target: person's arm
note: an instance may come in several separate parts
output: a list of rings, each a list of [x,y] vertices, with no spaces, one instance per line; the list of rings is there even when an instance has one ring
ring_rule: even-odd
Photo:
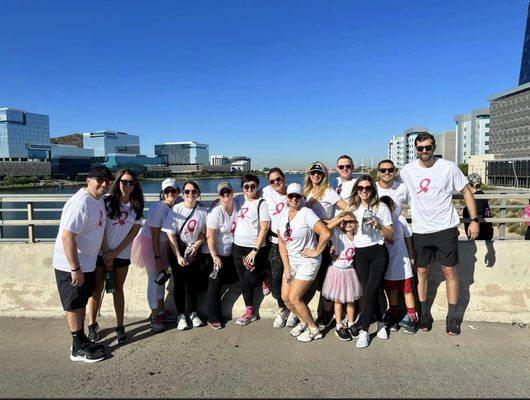
[[[412,266],[414,266],[416,257],[414,248],[413,244],[412,239],[411,237],[405,237],[405,240],[409,256]]]
[[[206,238],[206,234],[203,230],[199,235],[197,239],[193,244],[192,249],[190,256],[193,257],[195,256],[204,242]]]
[[[160,250],[160,236],[161,228],[159,227],[150,227],[151,233],[151,239],[153,250],[153,252],[156,264],[157,271],[161,271],[168,266],[164,266],[162,262],[162,258]]]
[[[325,249],[328,243],[329,239],[331,235],[330,231],[326,225],[323,221],[318,221],[313,225],[313,230],[319,237],[319,241],[315,249],[306,248],[301,251],[301,255],[305,257],[313,258],[319,256]]]
[[[378,220],[373,219],[372,222],[374,229],[379,230],[379,231],[386,241],[387,240],[392,240],[393,236],[393,229],[392,225],[384,226],[377,221]]]
[[[463,195],[466,207],[468,208],[470,219],[477,218],[477,210],[475,201],[474,196],[469,186],[470,185],[466,185],[461,192]],[[479,222],[471,221],[469,225],[467,234],[470,240],[474,240],[478,237],[479,231]]]
[[[343,199],[341,198],[338,202],[337,200],[336,206],[342,210],[347,210],[349,208],[349,204]]]
[[[177,259],[178,264],[182,266],[184,266],[188,265],[188,263],[185,258],[181,255],[178,244],[176,233],[174,233],[166,232],[169,240],[170,247]]]
[[[207,228],[206,236],[208,248],[214,264],[214,267],[221,269],[222,267],[222,261],[217,252],[216,243],[216,237],[218,229]]]
[[[283,274],[283,278],[287,281],[289,280],[291,274],[291,270],[287,251],[286,245],[279,231],[278,234],[278,248],[280,255],[284,268]]]
[[[328,222],[327,221],[327,226],[330,231],[330,237],[334,236],[333,235],[333,229],[340,225],[344,219],[344,217],[336,217],[334,218]]]
[[[266,236],[269,230],[270,225],[270,221],[259,221],[260,228],[256,242],[254,247],[245,257],[246,261],[251,264],[254,265],[255,258],[262,244],[266,240]]]
[[[77,234],[67,230],[63,230],[61,237],[62,242],[65,255],[71,270],[71,274],[72,286],[82,286],[84,282],[84,275],[81,269],[78,257],[77,250],[77,245],[76,238]]]
[[[106,262],[112,263],[113,260],[118,257],[119,254],[129,246],[132,242],[138,233],[141,227],[141,224],[134,224],[131,228],[128,234],[116,248],[112,250],[107,250],[107,253],[103,250],[103,257]],[[104,237],[104,243],[106,238]]]

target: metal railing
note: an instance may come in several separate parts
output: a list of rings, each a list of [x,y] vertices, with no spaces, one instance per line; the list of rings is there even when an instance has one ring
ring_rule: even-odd
[[[61,212],[63,207],[35,207],[41,203],[65,203],[73,194],[23,194],[0,194],[0,241],[25,241],[32,243],[39,241],[51,241],[55,238],[36,238],[35,233],[35,226],[57,226],[61,223],[59,219],[35,219],[35,212]],[[475,199],[487,199],[490,203],[490,209],[499,210],[498,216],[484,219],[498,226],[498,239],[502,240],[506,239],[506,224],[527,222],[527,219],[520,217],[506,217],[507,210],[522,210],[530,197],[530,192],[521,191],[517,192],[495,191],[490,191],[484,194],[475,195]],[[4,238],[3,228],[9,226],[27,227],[27,236],[23,238],[16,238],[8,239]],[[210,202],[217,198],[216,193],[203,193],[199,200],[203,202]],[[144,194],[146,205],[159,200],[159,195],[155,193]],[[25,214],[26,219],[8,219],[3,217],[6,212]],[[459,194],[453,196],[453,202],[456,202],[455,206],[460,213],[464,206],[458,203],[464,198]],[[13,203],[17,204],[24,203],[27,207],[3,207],[7,203]],[[524,204],[508,204],[508,200],[524,200]],[[461,218],[461,223],[470,221]],[[408,210],[409,206],[403,206],[402,209]],[[500,204],[492,204],[496,201]]]

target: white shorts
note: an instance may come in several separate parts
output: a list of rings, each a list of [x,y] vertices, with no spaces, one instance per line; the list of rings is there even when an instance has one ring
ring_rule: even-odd
[[[312,262],[308,263],[290,262],[291,274],[295,279],[307,281],[312,281],[316,278],[320,266],[320,262],[316,263]]]

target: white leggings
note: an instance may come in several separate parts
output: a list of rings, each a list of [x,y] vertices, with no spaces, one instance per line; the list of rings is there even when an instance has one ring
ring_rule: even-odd
[[[158,273],[156,270],[150,268],[146,268],[148,277],[147,288],[147,298],[150,309],[158,309],[158,301],[164,299],[165,291],[165,285],[160,285],[155,282],[154,281]]]

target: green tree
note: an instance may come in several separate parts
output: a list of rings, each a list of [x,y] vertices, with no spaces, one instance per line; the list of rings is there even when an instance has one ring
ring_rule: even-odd
[[[466,176],[468,175],[468,164],[463,163],[459,165],[459,167],[463,174]]]

